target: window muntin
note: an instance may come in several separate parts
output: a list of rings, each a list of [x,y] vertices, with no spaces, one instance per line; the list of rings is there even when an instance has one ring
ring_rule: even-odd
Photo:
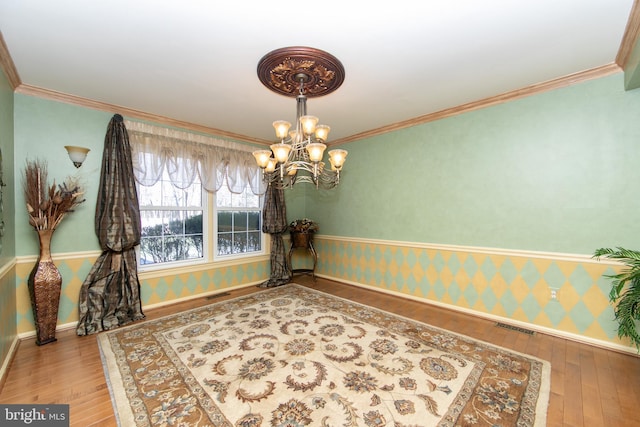
[[[161,180],[150,186],[138,185],[138,195],[139,199],[142,230],[141,242],[139,252],[139,265],[143,267],[173,263],[202,261],[206,259],[207,238],[206,225],[207,209],[201,184],[198,179],[183,189],[174,186],[165,171]]]
[[[210,215],[207,206],[207,196],[198,180],[184,189],[179,188],[172,184],[168,174],[164,171],[163,178],[151,186],[138,185],[138,193],[142,226],[142,235],[139,250],[139,265],[141,269],[160,268],[169,266],[205,262],[208,258],[209,237],[207,232]],[[215,194],[213,206],[213,221],[216,231],[213,241],[214,257],[227,259],[264,253],[264,237],[262,231],[262,222],[261,197],[253,194],[248,185],[242,194],[231,193],[225,185]]]
[[[262,213],[260,196],[253,194],[248,186],[241,194],[231,193],[224,185],[216,194],[215,208],[216,212],[216,256],[221,257],[236,255],[261,253],[263,249],[263,240],[261,228]]]

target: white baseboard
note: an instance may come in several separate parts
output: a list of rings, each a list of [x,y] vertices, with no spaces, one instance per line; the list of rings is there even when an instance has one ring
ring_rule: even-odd
[[[258,285],[264,281],[257,281],[228,288],[220,289],[180,298],[154,304],[146,305],[142,307],[143,311],[150,310],[196,299],[209,297],[210,296],[234,290]],[[66,331],[72,329],[76,329],[79,322],[76,321],[56,326],[56,332]],[[36,333],[35,328],[34,330],[25,332],[18,334],[17,339],[18,341],[35,337]]]
[[[75,322],[71,322],[59,325],[56,326],[56,332],[61,332],[76,328],[78,323],[76,320]],[[17,336],[19,340],[23,340],[32,338],[36,337],[36,333],[35,329],[33,330],[21,333]]]
[[[423,303],[485,319],[535,331],[541,333],[609,350],[634,355],[640,357],[636,348],[584,336],[524,322],[477,311],[444,303],[410,295],[391,290],[384,289],[356,282],[336,278],[328,275],[316,274],[316,276],[325,278],[331,280],[395,296]]]
[[[143,306],[143,310],[149,310],[188,301],[201,298],[205,298],[210,296],[235,290],[257,285],[263,282],[265,280],[244,284],[227,288],[219,289],[212,291],[189,296],[149,305]]]
[[[5,376],[9,370],[9,366],[15,355],[20,340],[18,336],[15,336],[11,344],[10,348],[6,356],[3,361],[2,365],[0,368],[0,385],[4,384]]]
[[[511,319],[439,302],[373,286],[351,281],[339,279],[327,275],[317,274],[315,275],[335,282],[339,282],[411,300],[482,318],[496,322],[505,323],[510,325],[561,338],[609,350],[640,356],[635,348],[597,339],[591,338],[576,334]],[[143,306],[143,310],[149,310],[195,299],[203,298],[237,289],[258,285],[262,280],[229,288],[221,289],[159,303]],[[17,347],[17,343],[21,340],[35,337],[35,330],[19,334],[14,340],[9,353],[0,371],[0,379],[2,378]],[[57,326],[56,331],[59,332],[77,328],[77,322],[71,322]]]

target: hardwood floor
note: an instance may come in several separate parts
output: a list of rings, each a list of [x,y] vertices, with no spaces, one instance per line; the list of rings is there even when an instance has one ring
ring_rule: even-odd
[[[295,282],[348,299],[376,307],[453,331],[550,361],[552,370],[550,399],[547,421],[547,426],[605,426],[618,427],[639,425],[638,410],[640,406],[640,357],[606,350],[539,333],[532,335],[495,326],[494,322],[357,287],[318,278],[315,284],[310,276],[296,276]],[[58,341],[41,347],[36,346],[33,339],[22,341],[12,362],[0,393],[0,403],[32,403],[43,404],[62,403],[70,405],[70,426],[116,426],[108,389],[104,375],[95,336],[77,337],[74,331],[64,331],[57,334]],[[201,298],[145,312],[147,318],[152,319],[188,309],[260,291],[256,286],[230,291],[228,295],[211,299]]]

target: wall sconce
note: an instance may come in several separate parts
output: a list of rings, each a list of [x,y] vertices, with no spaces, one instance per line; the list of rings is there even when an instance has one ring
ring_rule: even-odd
[[[69,157],[73,163],[76,168],[80,168],[85,160],[88,152],[91,150],[83,147],[73,146],[65,146],[66,151],[67,150]]]

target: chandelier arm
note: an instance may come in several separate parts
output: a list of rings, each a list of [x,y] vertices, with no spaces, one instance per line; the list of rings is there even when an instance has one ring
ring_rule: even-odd
[[[291,47],[276,50],[264,56],[258,64],[258,74],[260,81],[272,91],[288,96],[296,96],[296,119],[295,128],[288,132],[291,126],[288,122],[280,120],[273,123],[280,144],[271,145],[274,158],[267,160],[266,150],[253,152],[258,164],[263,170],[263,178],[268,184],[283,188],[290,188],[297,182],[312,183],[318,188],[334,188],[339,184],[340,172],[347,154],[346,150],[334,150],[329,152],[330,169],[322,159],[327,147],[325,143],[330,130],[329,126],[318,124],[318,117],[307,115],[307,97],[316,97],[326,95],[337,89],[344,81],[344,69],[339,60],[326,52],[306,47]]]
[[[279,175],[275,172],[265,173],[265,180],[268,185],[272,185],[280,189],[291,188],[294,184],[299,182],[304,183],[309,183],[314,185],[318,188],[327,189],[335,188],[339,183],[339,176],[337,173],[334,177],[330,177],[319,175],[318,179],[314,180],[312,176],[308,175],[304,176],[295,176],[291,177],[285,176],[284,180],[280,180]]]

